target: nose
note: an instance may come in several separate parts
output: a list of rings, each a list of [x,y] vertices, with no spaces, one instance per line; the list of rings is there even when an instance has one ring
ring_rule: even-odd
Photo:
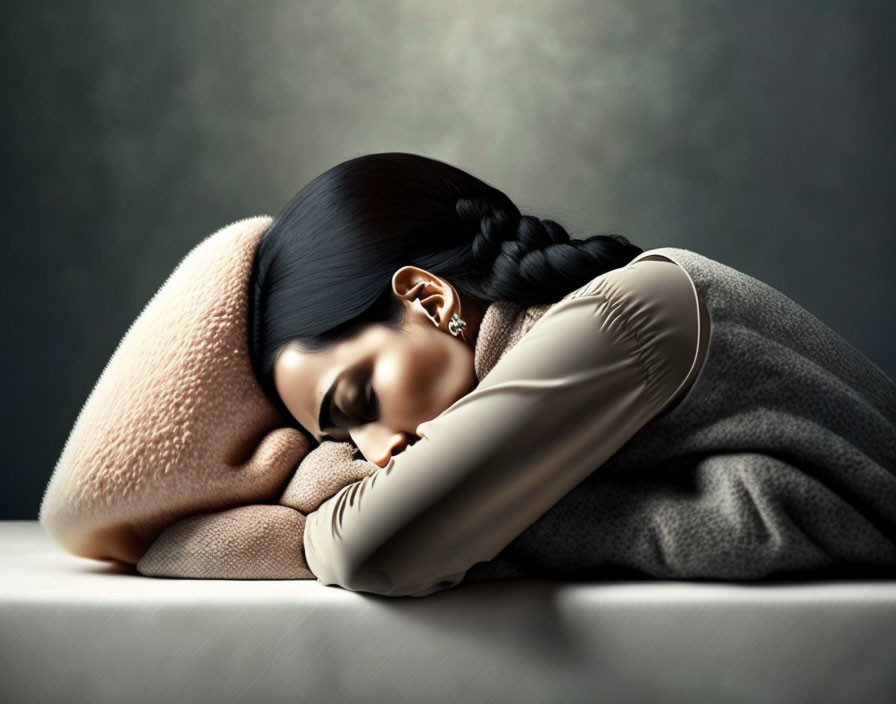
[[[381,468],[385,467],[389,462],[391,458],[399,454],[418,439],[414,437],[412,442],[407,433],[399,432],[386,436],[385,441],[369,441],[364,444],[364,439],[358,438],[356,442],[364,455],[373,463]],[[370,451],[365,451],[365,446],[370,447]]]

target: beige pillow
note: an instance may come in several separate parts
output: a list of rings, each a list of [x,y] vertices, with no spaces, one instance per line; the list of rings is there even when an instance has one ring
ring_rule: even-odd
[[[377,465],[355,457],[356,448],[349,442],[327,441],[318,445],[303,458],[279,500],[279,505],[255,504],[187,517],[173,524],[159,536],[137,564],[137,570],[146,576],[167,577],[231,579],[315,579],[304,557],[304,539],[305,517],[345,486],[365,478],[379,469]]]
[[[59,545],[78,556],[136,564],[165,528],[190,517],[170,533],[161,556],[178,567],[170,576],[312,577],[300,553],[305,516],[293,508],[276,504],[300,461],[311,450],[311,443],[270,403],[252,373],[247,344],[248,284],[255,248],[272,220],[266,216],[239,220],[204,239],[189,252],[125,333],[79,414],[45,492],[39,515],[40,524]],[[202,542],[207,557],[217,555],[217,564],[199,571],[190,567],[195,540]],[[280,525],[280,543],[270,543],[267,555],[260,552],[272,522]],[[190,532],[204,521],[193,516],[212,512],[205,521],[206,533]],[[230,550],[242,561],[235,568]]]

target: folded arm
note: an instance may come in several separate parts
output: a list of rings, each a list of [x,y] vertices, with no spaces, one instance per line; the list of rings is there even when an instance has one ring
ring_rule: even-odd
[[[345,487],[307,516],[303,538],[307,564],[322,584],[392,596],[423,596],[456,585],[473,564],[492,558],[604,462],[667,404],[683,385],[697,358],[697,311],[690,281],[680,267],[665,261],[643,261],[606,273],[551,308],[469,393],[423,427],[425,436],[370,476]],[[681,313],[688,300],[693,314],[683,321]]]

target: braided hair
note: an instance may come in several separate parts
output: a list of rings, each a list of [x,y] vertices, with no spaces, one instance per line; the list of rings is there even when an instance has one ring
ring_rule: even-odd
[[[521,214],[514,204],[505,198],[503,203],[481,198],[462,198],[457,201],[456,207],[460,220],[471,234],[470,255],[476,275],[463,283],[463,291],[487,302],[509,300],[525,306],[556,302],[566,294],[605,272],[625,265],[643,251],[619,234],[595,235],[586,240],[573,240],[562,226],[552,220]]]
[[[459,293],[486,304],[504,300],[527,306],[554,302],[602,273],[624,266],[643,251],[619,234],[596,235],[576,241],[555,221],[522,214],[506,194],[461,169],[427,157],[405,153],[382,153],[363,156],[338,164],[314,179],[298,192],[273,221],[256,250],[250,282],[249,313],[249,348],[254,372],[271,401],[290,418],[274,387],[273,366],[281,347],[295,340],[312,352],[336,343],[364,323],[378,322],[397,329],[405,308],[390,295],[392,274],[405,264],[423,268],[449,281]]]

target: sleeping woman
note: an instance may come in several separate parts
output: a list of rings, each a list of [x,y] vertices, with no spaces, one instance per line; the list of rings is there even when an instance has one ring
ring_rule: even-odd
[[[583,578],[615,574],[687,579],[749,579],[895,570],[896,559],[896,385],[871,361],[786,296],[750,276],[689,250],[668,247],[644,251],[617,234],[573,240],[558,223],[522,213],[503,192],[448,164],[407,153],[366,155],[334,166],[304,187],[277,216],[256,250],[250,285],[249,347],[255,375],[271,401],[315,442],[347,442],[379,469],[330,497],[305,519],[304,548],[308,566],[322,584],[382,594],[423,596],[467,581],[532,576]]]

